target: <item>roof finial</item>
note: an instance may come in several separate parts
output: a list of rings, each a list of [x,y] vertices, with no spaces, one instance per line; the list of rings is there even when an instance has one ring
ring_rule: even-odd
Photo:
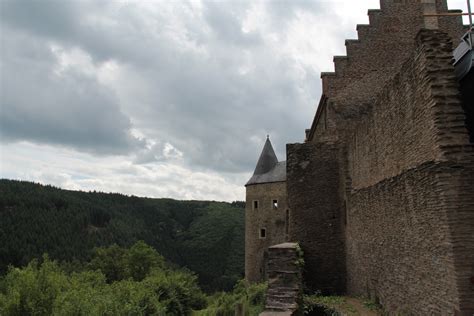
[[[267,139],[269,139],[269,134],[267,134]]]

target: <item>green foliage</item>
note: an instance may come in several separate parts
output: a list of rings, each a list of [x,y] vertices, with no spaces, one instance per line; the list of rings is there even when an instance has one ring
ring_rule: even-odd
[[[304,259],[304,252],[299,244],[297,244],[296,247],[297,258],[295,264],[302,269],[304,269],[305,262]]]
[[[216,204],[208,205],[207,212],[190,224],[189,229],[181,234],[181,241],[186,254],[187,261],[192,263],[187,266],[199,275],[200,285],[201,283],[206,290],[215,289],[231,290],[237,280],[242,279],[242,267],[244,267],[244,248],[239,245],[244,245],[244,222],[238,217],[234,216],[230,216],[228,208],[225,204]]]
[[[102,271],[106,276],[109,283],[127,276],[138,280],[143,279],[155,259],[137,248],[137,255],[125,259],[119,247],[129,247],[140,240],[151,246],[168,260],[179,266],[186,267],[198,274],[200,284],[206,291],[230,290],[243,275],[244,257],[244,202],[227,203],[204,201],[179,201],[168,199],[151,199],[115,194],[69,191],[27,182],[0,179],[0,275],[6,273],[8,265],[25,266],[33,259],[47,252],[53,259],[64,262],[60,266],[69,272],[84,269],[77,262],[89,261],[93,256],[97,260],[90,262],[92,266]],[[102,259],[95,247],[111,253],[103,253]],[[133,264],[119,261],[136,260]],[[116,248],[102,248],[116,244]]]
[[[203,309],[206,305],[206,298],[197,284],[197,280],[195,276],[189,272],[183,271],[178,271],[174,273],[154,273],[145,279],[143,283],[152,288],[160,295],[160,299],[166,304],[168,311],[171,315],[186,315],[193,309]]]
[[[195,311],[193,315],[200,316],[234,316],[235,314],[236,308],[240,308],[243,312],[244,315],[253,316],[259,315],[264,310],[265,294],[267,287],[267,283],[253,284],[249,284],[242,279],[234,288],[233,292],[225,293],[216,293],[208,299],[208,306],[205,310]]]
[[[139,241],[128,250],[120,247],[115,244],[106,248],[95,248],[93,257],[89,265],[90,269],[95,270],[100,270],[106,277],[109,283],[120,280],[130,278],[136,281],[141,281],[149,274],[152,269],[162,269],[165,265],[165,259],[153,249],[142,241]]]
[[[94,248],[94,254],[92,259],[88,266],[93,270],[100,270],[105,276],[108,282],[112,282],[126,278],[127,273],[126,270],[126,261],[125,263],[126,249],[119,247],[116,243],[113,246],[107,247]]]
[[[340,296],[332,296],[310,295],[304,295],[303,298],[303,310],[304,314],[309,314],[317,310],[322,312],[326,315],[331,316],[336,316],[341,314],[334,310],[334,309],[341,306],[345,303],[345,298]]]
[[[66,273],[56,261],[50,260],[47,256],[43,257],[42,264],[35,259],[22,269],[11,267],[6,275],[0,282],[0,315],[161,315],[189,315],[193,309],[203,309],[206,303],[205,296],[197,284],[197,277],[189,271],[172,269],[166,266],[162,257],[150,247],[139,241],[128,250],[117,246],[96,250],[96,256],[91,260],[99,264],[105,262],[104,266],[110,268],[111,259],[117,258],[117,254],[122,254],[115,270],[125,272],[122,276],[115,275],[116,279],[108,281],[101,269],[95,270],[90,270],[93,266],[92,262],[86,265],[89,269],[79,272]],[[137,269],[130,269],[130,265],[135,265],[141,258],[144,263]]]
[[[382,310],[382,306],[379,304],[377,300],[375,300],[367,298],[359,298],[362,300],[363,306],[369,310],[374,311],[378,311]]]
[[[23,269],[15,268],[11,267],[8,273],[3,280],[3,291],[0,295],[0,315],[50,315],[52,312],[52,308],[55,299],[66,287],[68,282],[67,278],[56,263],[49,260],[46,254],[43,258],[43,263],[39,264],[37,260],[33,260]]]

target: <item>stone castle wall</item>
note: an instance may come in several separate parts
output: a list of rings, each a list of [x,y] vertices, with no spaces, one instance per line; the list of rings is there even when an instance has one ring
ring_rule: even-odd
[[[400,72],[385,88],[364,121],[357,127],[349,144],[349,171],[352,182],[351,193],[347,195],[347,220],[346,231],[348,292],[353,295],[369,295],[378,299],[388,311],[422,315],[440,314],[449,316],[461,311],[468,314],[474,312],[474,287],[470,280],[474,273],[474,199],[472,146],[469,142],[458,86],[451,63],[452,48],[449,37],[444,33],[426,30],[420,32],[417,38],[418,45],[411,59],[405,63]]]
[[[289,240],[301,242],[307,262],[305,280],[312,288],[334,293],[345,289],[349,295],[369,296],[380,301],[390,314],[403,313],[410,315],[471,315],[474,311],[474,204],[473,149],[466,126],[466,118],[452,64],[452,35],[434,30],[422,30],[417,35],[404,62],[376,82],[377,71],[367,74],[359,81],[348,83],[355,75],[342,71],[338,82],[338,61],[345,58],[336,58],[336,74],[329,74],[328,96],[322,96],[323,107],[313,134],[305,144],[292,144],[287,147],[287,171],[288,201],[292,211]],[[352,98],[359,91],[361,96]]]
[[[287,176],[286,189],[289,211],[289,241],[299,242],[305,254],[304,281],[309,288],[327,293],[369,296],[380,301],[390,315],[474,315],[474,156],[471,88],[463,86],[465,98],[463,106],[452,63],[452,41],[462,35],[463,29],[460,17],[444,17],[428,21],[430,26],[437,25],[441,31],[424,29],[425,22],[420,14],[435,7],[439,12],[447,12],[446,0],[381,0],[381,10],[369,10],[370,25],[358,25],[359,40],[346,40],[347,56],[335,56],[335,73],[323,73],[323,95],[305,144],[287,144]],[[282,241],[275,240],[267,244],[254,241],[247,243],[255,257],[246,258],[246,269],[257,275],[262,266],[247,267],[247,262],[255,262],[264,257],[263,248]],[[274,189],[262,187],[247,189],[247,209],[252,198]],[[252,224],[246,238],[256,233],[257,227]],[[259,216],[250,212],[245,224]]]
[[[261,282],[265,277],[265,260],[266,256],[265,252],[270,246],[282,243],[286,241],[286,227],[287,195],[285,182],[277,182],[273,183],[268,183],[252,185],[248,185],[246,189],[245,230],[245,275],[247,280],[251,282]],[[273,205],[273,199],[278,200],[278,208],[274,210]],[[260,237],[260,229],[265,229],[265,238]],[[254,209],[253,201],[258,201],[258,209]]]
[[[313,131],[311,141],[320,141],[330,139],[337,139],[344,141],[346,133],[354,128],[371,108],[377,96],[391,79],[399,72],[401,66],[411,55],[415,46],[414,38],[420,29],[424,27],[424,21],[422,14],[426,9],[427,3],[436,1],[436,7],[439,13],[448,12],[446,1],[438,0],[427,0],[423,1],[415,0],[381,0],[381,9],[368,11],[370,24],[357,24],[358,38],[346,40],[346,56],[334,56],[334,72],[326,72],[321,74],[324,98],[328,98],[327,104],[319,109],[324,120],[320,123],[318,119],[315,120],[318,131]],[[438,19],[439,28],[448,33],[451,39],[458,40],[463,31],[462,21],[460,17],[443,17]]]
[[[418,37],[418,48],[411,53],[413,57],[406,62],[398,73],[379,95],[370,112],[354,130],[349,141],[349,165],[352,181],[352,188],[357,189],[372,185],[386,178],[390,178],[427,161],[434,161],[443,159],[443,151],[440,145],[442,133],[436,120],[442,120],[439,111],[448,111],[455,116],[465,117],[460,102],[457,84],[451,64],[452,46],[447,37],[441,33],[433,32],[421,32]],[[468,136],[462,120],[459,125],[454,122],[449,123],[450,136],[445,138],[444,142],[449,145],[468,143]],[[440,101],[446,103],[446,108],[441,108]],[[435,95],[439,95],[442,99],[436,99]]]
[[[324,293],[345,293],[345,272],[344,237],[341,224],[343,209],[338,195],[339,185],[339,165],[338,161],[339,149],[331,144],[322,144],[304,143],[304,144],[287,144],[287,175],[288,203],[291,209],[290,217],[289,236],[291,241],[298,241],[304,253],[305,261],[304,279],[307,286],[315,290],[320,290]]]

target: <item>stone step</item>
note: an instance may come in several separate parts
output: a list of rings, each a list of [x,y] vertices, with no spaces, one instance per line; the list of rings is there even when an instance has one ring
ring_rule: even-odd
[[[268,304],[266,304],[265,309],[266,310],[274,310],[278,311],[279,310],[281,311],[296,310],[298,306],[297,305],[296,303],[290,304],[286,303],[272,302]]]
[[[348,58],[353,57],[357,55],[361,48],[361,41],[358,39],[347,39],[345,42],[346,50],[346,54]]]
[[[267,265],[268,277],[268,287],[265,299],[265,314],[260,315],[273,315],[273,313],[286,312],[291,316],[297,310],[298,306],[297,302],[300,294],[301,276],[300,267],[296,264],[298,256],[296,250],[298,245],[294,244],[287,243],[276,245],[269,248]]]
[[[286,293],[296,296],[299,294],[299,290],[298,289],[292,290],[285,290],[278,288],[271,288],[267,290],[267,294],[271,294]]]
[[[334,56],[333,60],[334,62],[335,71],[337,76],[343,75],[348,62],[348,60],[347,56]]]
[[[370,36],[372,28],[370,24],[357,24],[356,29],[358,33],[358,39],[362,41],[367,41],[369,36]]]
[[[278,286],[272,287],[274,286],[270,287],[269,285],[269,290],[276,289],[283,291],[298,291],[301,289],[297,286],[280,286],[276,287]]]
[[[291,316],[295,314],[291,311],[265,311],[261,313],[260,312],[259,316]]]
[[[383,13],[382,10],[378,9],[369,9],[368,11],[369,21],[370,25],[374,26],[378,25],[381,17]]]
[[[284,289],[276,287],[272,288],[269,288],[267,291],[267,293],[291,293],[292,295],[296,295],[300,293],[300,290],[296,289],[295,290],[291,289]]]
[[[286,270],[271,270],[271,273],[274,274],[298,274],[300,273],[296,270],[288,270],[284,269]]]
[[[271,298],[291,298],[295,300],[297,299],[298,295],[298,293],[292,292],[294,293],[282,292],[275,292],[271,293],[267,293],[266,297],[268,301]]]
[[[272,297],[267,297],[266,304],[267,305],[271,305],[275,303],[282,304],[295,304],[297,303],[297,299],[294,297],[280,297],[270,296]]]
[[[267,299],[274,298],[285,298],[285,299],[289,298],[294,299],[296,300],[297,296],[298,293],[280,292],[270,292],[272,293],[267,293],[266,297]]]

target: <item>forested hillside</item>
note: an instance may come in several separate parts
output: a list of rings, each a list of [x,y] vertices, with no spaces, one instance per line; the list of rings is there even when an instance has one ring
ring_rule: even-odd
[[[169,261],[182,267],[186,267],[197,273],[201,287],[207,291],[228,290],[243,276],[244,258],[244,211],[242,202],[229,203],[204,201],[180,201],[169,199],[155,199],[104,193],[70,191],[28,182],[8,180],[0,180],[0,275],[6,272],[8,265],[23,266],[35,258],[39,258],[46,252],[52,259],[71,262],[89,260],[95,247],[109,246],[115,243],[127,248],[141,239],[155,249]]]

